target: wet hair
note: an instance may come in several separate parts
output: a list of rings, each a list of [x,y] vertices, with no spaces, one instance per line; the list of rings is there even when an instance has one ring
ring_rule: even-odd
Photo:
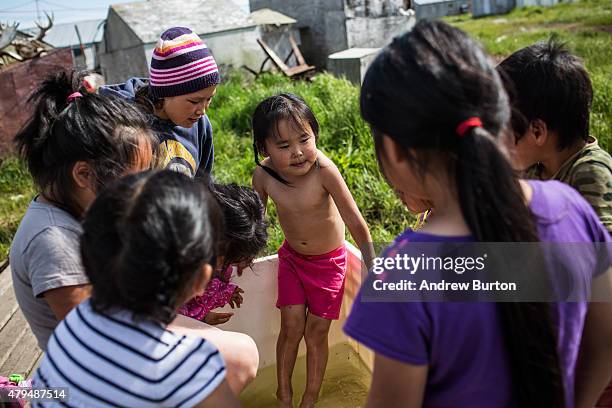
[[[561,150],[571,147],[580,141],[587,141],[589,136],[589,116],[593,98],[593,90],[589,75],[581,60],[569,52],[562,43],[555,39],[544,42],[540,42],[517,51],[501,62],[497,68],[511,97],[512,113],[512,125],[517,143],[523,137],[532,121],[539,119],[546,123],[548,128],[557,132],[558,136],[557,149]]]
[[[130,175],[114,183],[99,195],[86,213],[81,241],[81,252],[85,271],[93,287],[91,301],[92,307],[101,314],[118,308],[130,310],[135,318],[166,324],[170,323],[176,315],[176,309],[189,296],[197,275],[207,263],[214,268],[217,241],[222,234],[222,217],[215,201],[205,186],[179,173],[168,170],[153,171]]]
[[[211,185],[211,191],[223,214],[225,229],[224,235],[220,242],[219,253],[224,259],[223,270],[231,264],[249,261],[256,257],[265,247],[267,242],[267,224],[264,217],[264,210],[263,205],[257,193],[252,188],[230,184],[215,184]]]
[[[534,216],[524,202],[520,184],[498,145],[510,115],[507,97],[498,74],[481,48],[463,32],[443,22],[418,22],[412,31],[396,38],[378,56],[367,71],[361,91],[361,108],[363,117],[371,126],[378,158],[380,163],[382,138],[388,136],[401,146],[410,162],[423,175],[436,157],[454,182],[463,216],[476,240],[484,242],[531,242],[539,241]],[[508,352],[511,372],[519,406],[563,406],[564,394],[549,303],[509,303],[497,304]],[[457,125],[472,117],[480,118],[484,126],[469,128],[461,138],[457,133]],[[414,149],[415,155],[407,149]]]
[[[14,141],[19,153],[27,162],[28,168],[38,189],[43,193],[48,192],[52,197],[45,197],[59,207],[66,210],[76,218],[81,218],[84,209],[79,206],[74,197],[74,183],[72,172],[74,165],[77,161],[86,161],[91,167],[95,175],[97,191],[110,181],[118,178],[130,166],[138,161],[139,147],[143,140],[147,139],[153,149],[156,144],[145,117],[133,104],[119,98],[88,93],[83,86],[83,79],[86,73],[66,72],[61,71],[46,78],[27,100],[35,105],[34,113],[16,136]],[[75,92],[79,92],[83,95],[68,102],[68,96]]]
[[[261,167],[276,180],[286,185],[290,185],[290,183],[284,179],[275,171],[259,162],[259,154],[266,155],[265,141],[270,137],[279,137],[278,125],[280,121],[285,120],[301,131],[306,132],[306,125],[309,125],[317,141],[318,137],[319,125],[312,111],[303,99],[296,95],[291,93],[281,93],[267,98],[258,104],[253,114],[252,123],[254,141],[253,145],[254,155],[256,165]]]

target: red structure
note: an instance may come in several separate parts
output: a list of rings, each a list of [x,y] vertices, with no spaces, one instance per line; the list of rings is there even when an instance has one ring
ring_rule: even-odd
[[[33,108],[27,102],[28,97],[41,81],[49,74],[62,70],[69,70],[73,68],[73,58],[70,48],[52,50],[45,56],[13,64],[0,71],[0,157],[4,157],[13,151],[12,140],[15,135],[24,124],[31,114]]]

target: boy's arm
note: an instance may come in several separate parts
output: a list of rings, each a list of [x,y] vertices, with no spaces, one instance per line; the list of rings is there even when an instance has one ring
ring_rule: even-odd
[[[606,198],[612,196],[612,174],[607,166],[599,162],[584,162],[576,169],[569,183],[573,187],[589,202],[606,229],[612,234],[612,202]]]
[[[365,220],[362,215],[337,167],[330,161],[330,165],[321,169],[324,188],[330,193],[339,211],[342,218],[359,248],[362,254],[363,260],[369,270],[372,265],[372,261],[374,257],[374,251],[369,230]]]
[[[580,347],[580,352],[577,364],[575,387],[575,406],[579,408],[586,407],[593,407],[606,386],[612,378],[612,318],[612,302],[591,302],[588,309]]]
[[[257,166],[253,174],[252,180],[252,184],[253,188],[258,194],[261,200],[263,205],[264,215],[265,216],[267,209],[267,202],[268,196],[265,189],[264,184],[265,171],[258,166]]]

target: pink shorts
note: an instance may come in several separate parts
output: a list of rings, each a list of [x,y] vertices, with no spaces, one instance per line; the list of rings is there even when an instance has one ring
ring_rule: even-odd
[[[278,277],[278,298],[276,307],[305,304],[311,314],[334,321],[339,318],[344,290],[345,275],[347,266],[347,252],[344,244],[338,248],[328,253],[320,255],[304,255],[297,252],[285,241],[278,251],[279,262]]]

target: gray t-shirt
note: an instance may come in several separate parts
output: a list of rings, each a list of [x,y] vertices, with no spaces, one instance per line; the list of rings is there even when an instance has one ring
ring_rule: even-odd
[[[9,256],[14,291],[20,307],[37,339],[40,348],[45,350],[49,337],[59,322],[49,305],[41,295],[48,290],[74,285],[87,284],[88,280],[85,275],[80,256],[80,246],[79,241],[82,230],[80,223],[68,213],[51,205],[32,200],[20,224],[12,243]]]

